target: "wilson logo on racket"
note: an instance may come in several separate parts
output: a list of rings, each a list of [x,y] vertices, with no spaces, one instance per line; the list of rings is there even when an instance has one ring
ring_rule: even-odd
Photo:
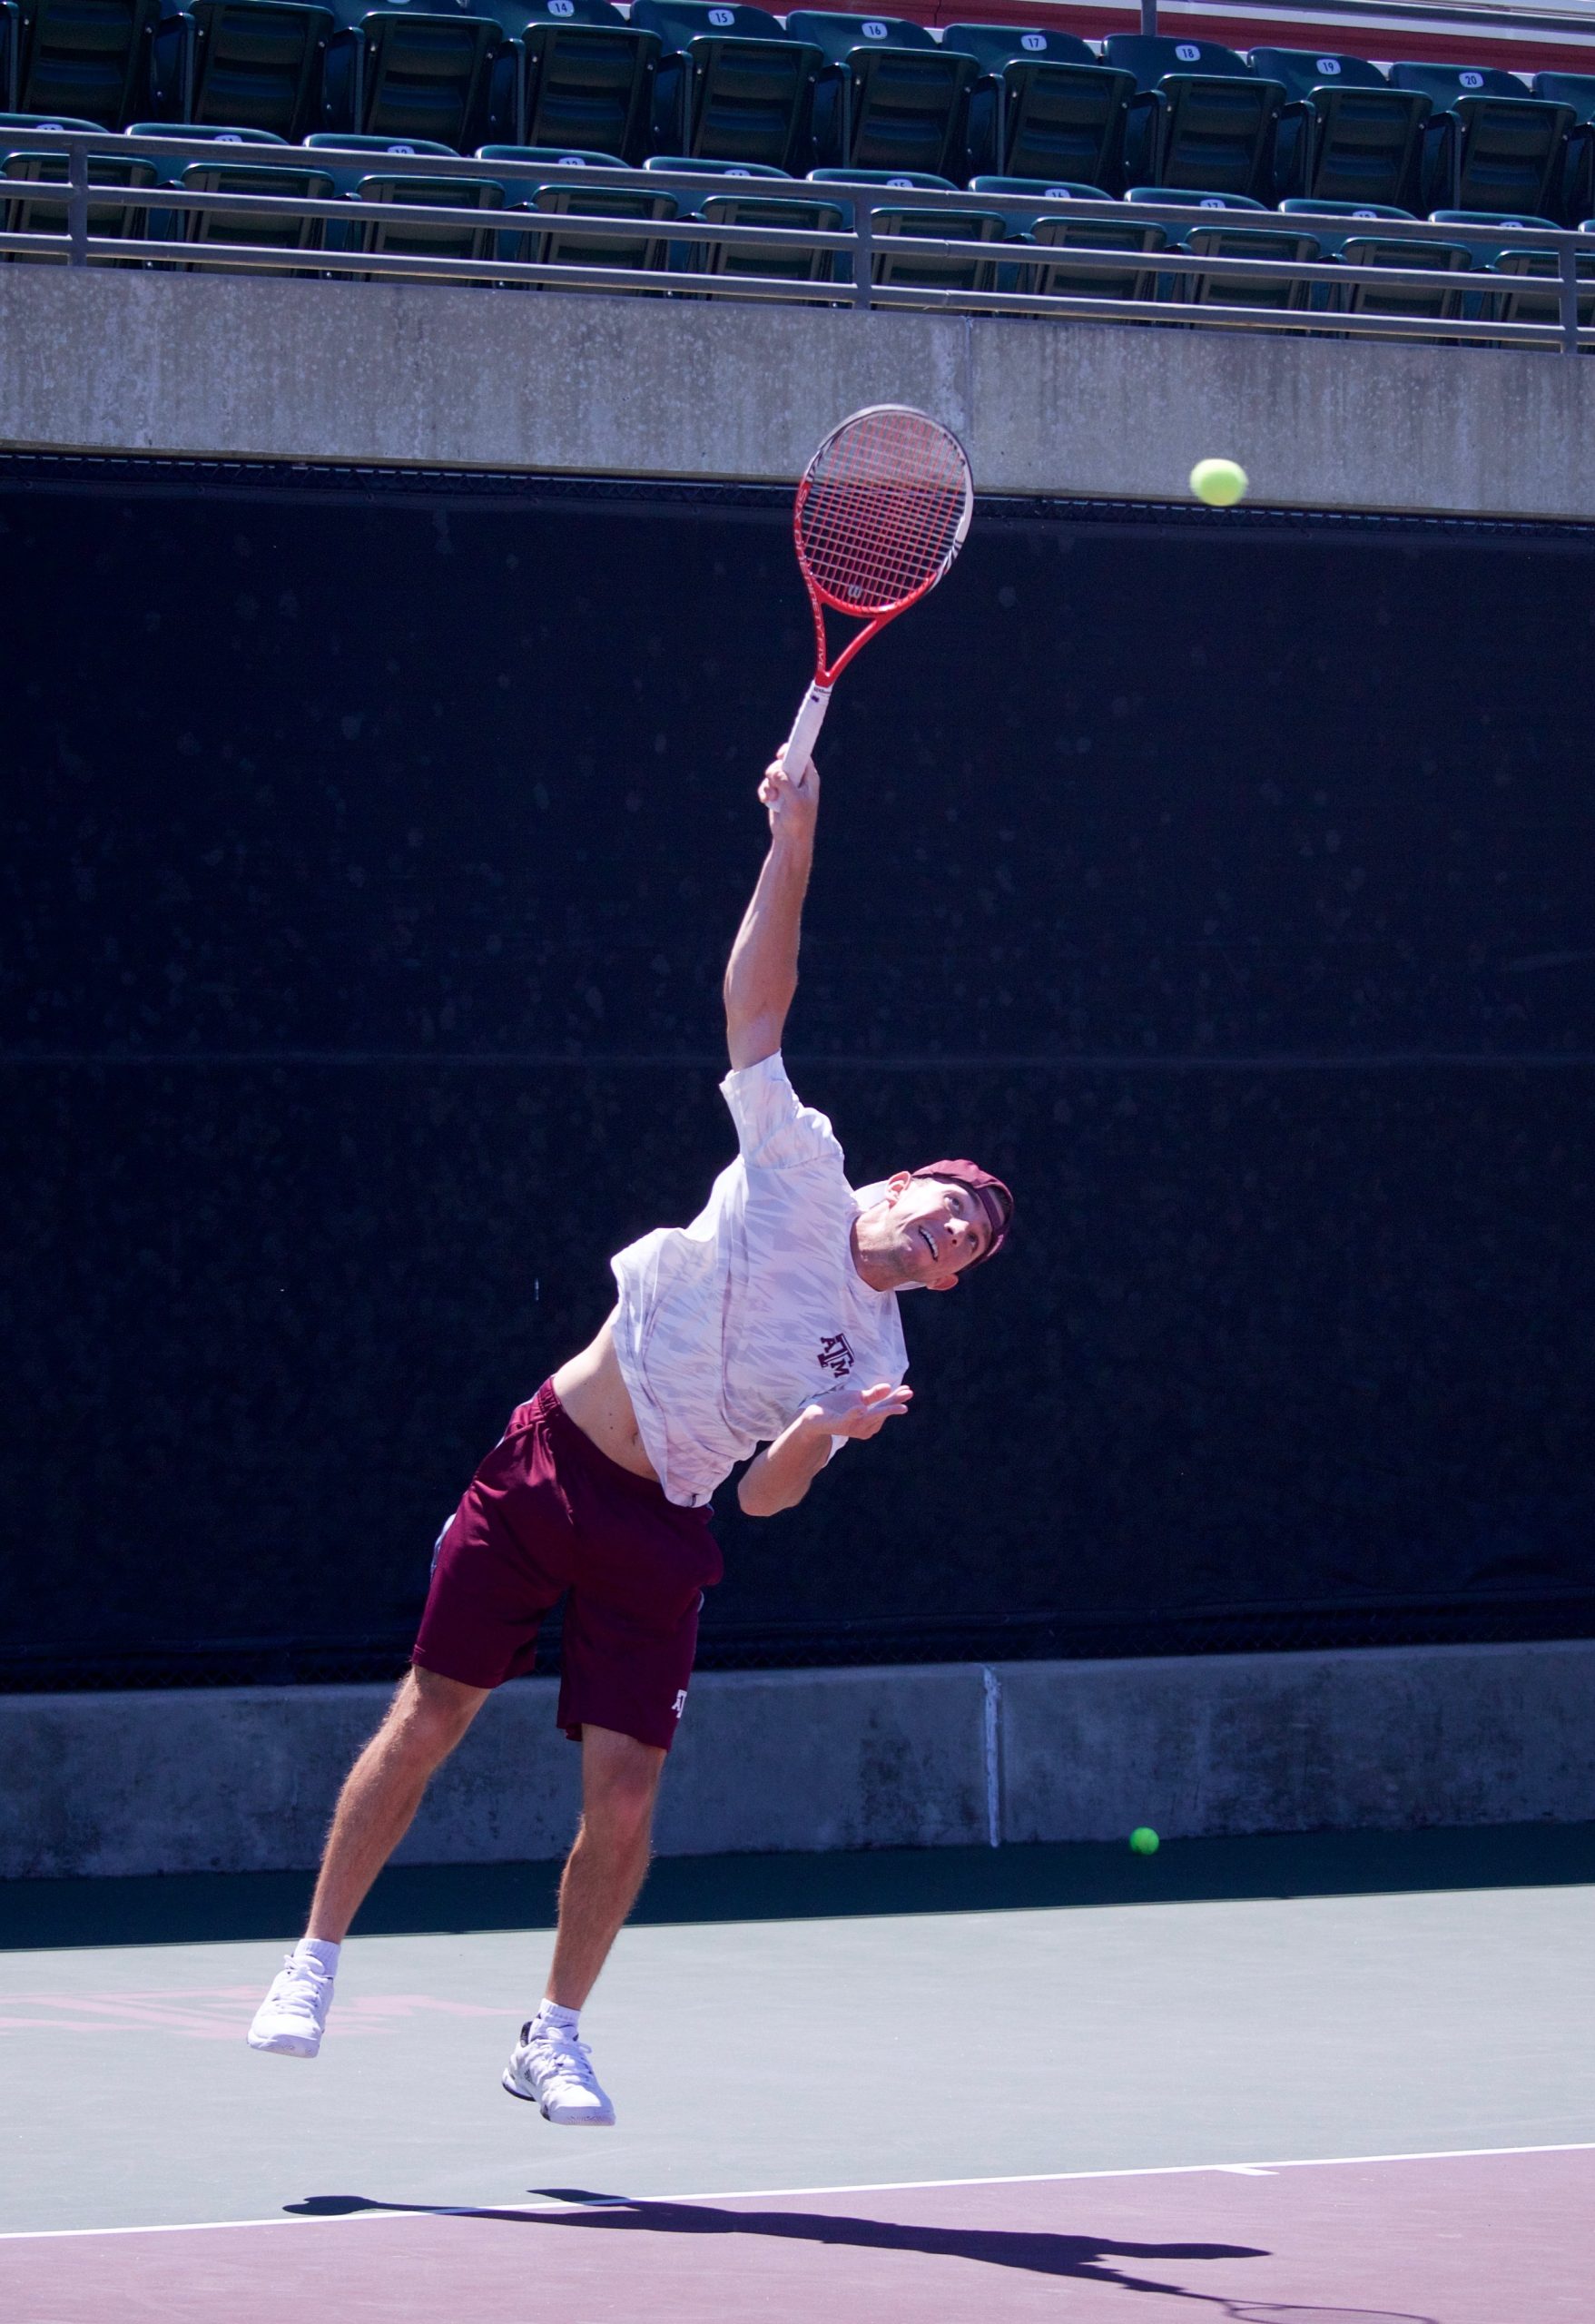
[[[866,409],[844,420],[819,447],[799,484],[793,513],[796,558],[811,600],[816,634],[816,671],[784,747],[783,763],[796,773],[811,757],[836,680],[860,650],[891,620],[927,594],[945,576],[967,535],[973,509],[972,477],[963,448],[950,431],[916,409],[888,405]],[[868,624],[831,662],[824,617],[828,607]]]

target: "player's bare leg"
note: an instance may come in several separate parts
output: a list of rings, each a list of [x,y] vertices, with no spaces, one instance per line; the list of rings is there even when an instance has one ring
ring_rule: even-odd
[[[588,1723],[583,1730],[583,1813],[580,1827],[562,1876],[557,1934],[546,1997],[559,2006],[578,2012],[588,1997],[609,1951],[643,1885],[649,1864],[653,1813],[665,1754],[628,1736]]]
[[[487,1695],[486,1691],[412,1666],[401,1682],[380,1728],[363,1749],[345,1782],[335,1810],[305,1934],[314,1939],[340,1944],[376,1877],[411,1824],[431,1775],[458,1745]]]
[[[330,2003],[340,1945],[375,1878],[409,1828],[432,1774],[460,1740],[488,1692],[414,1667],[401,1682],[381,1726],[361,1752],[342,1787],[330,1832],[304,1939],[286,1961],[251,2025],[249,2046],[270,2053],[308,2058],[317,2055]]]
[[[569,2126],[608,2126],[615,2119],[611,2103],[596,2082],[586,2045],[577,2039],[578,2015],[643,1883],[649,1861],[653,1812],[665,1753],[631,1737],[588,1722],[583,1729],[583,1814],[578,1834],[562,1876],[557,1935],[546,1996],[537,2015],[525,2027],[502,2079],[510,2093],[536,2102],[549,2122]]]

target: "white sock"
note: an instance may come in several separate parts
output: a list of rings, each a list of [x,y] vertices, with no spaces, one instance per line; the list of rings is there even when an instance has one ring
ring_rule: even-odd
[[[566,2008],[545,1998],[541,2003],[532,2023],[532,2033],[544,2031],[575,2038],[578,2028],[579,2011]]]
[[[294,1959],[314,1968],[319,1974],[329,1979],[335,1979],[341,1948],[340,1943],[306,1937],[300,1941],[294,1949]]]

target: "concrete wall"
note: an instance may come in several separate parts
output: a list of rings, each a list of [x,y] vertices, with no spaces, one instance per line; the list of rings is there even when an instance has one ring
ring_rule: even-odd
[[[762,480],[791,479],[837,417],[871,400],[902,399],[927,406],[964,434],[983,491],[1157,499],[1184,496],[1192,462],[1217,451],[1242,458],[1262,504],[1544,518],[1595,518],[1595,365],[1550,353],[1365,343],[1254,333],[547,294],[416,284],[361,284],[14,266],[0,269],[0,445],[10,448]]]
[[[1290,1655],[804,1672],[709,1674],[697,1679],[663,1797],[657,1837],[663,1853],[943,1845],[1108,1838],[1149,1821],[1167,1836],[1595,1818],[1595,1641]],[[0,1876],[15,1876],[298,1867],[313,1864],[340,1778],[386,1700],[380,1687],[7,1698],[0,1701]],[[446,1863],[539,1859],[563,1852],[577,1813],[577,1755],[554,1727],[555,1683],[537,1679],[500,1689],[430,1791],[399,1860]]]

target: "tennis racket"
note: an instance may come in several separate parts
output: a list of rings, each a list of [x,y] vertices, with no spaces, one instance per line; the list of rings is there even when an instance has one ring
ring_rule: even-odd
[[[948,429],[912,407],[885,405],[865,409],[844,420],[817,448],[800,483],[793,513],[797,561],[812,602],[817,643],[816,671],[783,749],[783,763],[797,774],[812,755],[837,678],[867,643],[891,621],[922,597],[946,575],[967,534],[973,510],[972,478],[964,448]],[[827,607],[866,624],[832,662],[824,623]]]

